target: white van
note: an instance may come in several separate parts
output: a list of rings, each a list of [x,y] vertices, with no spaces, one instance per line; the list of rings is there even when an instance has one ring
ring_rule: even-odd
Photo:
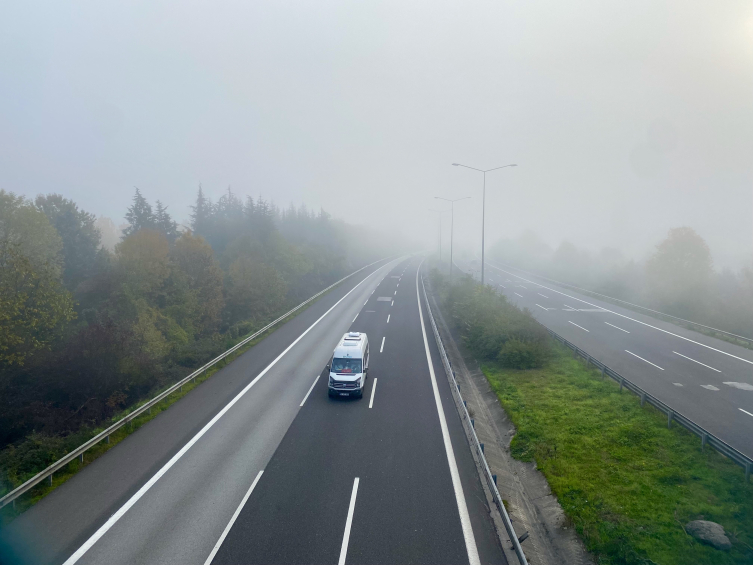
[[[366,333],[350,332],[345,334],[336,347],[328,367],[329,371],[328,392],[330,397],[335,396],[351,396],[362,397],[369,366],[369,343]]]

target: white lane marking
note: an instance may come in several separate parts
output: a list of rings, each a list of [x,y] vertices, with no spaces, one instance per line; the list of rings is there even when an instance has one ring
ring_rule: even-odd
[[[375,391],[377,383],[377,378],[374,378],[373,384],[372,387],[372,391],[370,399],[369,406],[370,410],[372,408],[374,399]]]
[[[353,324],[356,320],[359,314],[358,312],[352,321]]]
[[[545,298],[549,298],[549,297],[540,293],[538,293],[539,295]]]
[[[391,306],[395,305],[394,304],[394,298],[391,303]]]
[[[419,290],[419,280],[420,264],[416,274],[416,288],[421,327],[429,371],[436,405],[439,417],[441,430],[456,500],[461,521],[461,525],[469,561],[469,565],[480,565],[480,561],[473,531],[459,474],[458,468],[449,434],[441,399],[438,389],[426,333]]]
[[[397,283],[396,288],[400,287],[399,286],[399,281],[398,284]]]
[[[305,336],[323,319],[362,284],[377,272],[376,270],[358,283],[311,325],[268,365],[222,409],[195,435],[148,481],[81,546],[62,565],[73,565],[106,533],[111,529],[128,510],[135,505],[146,492],[200,439],[231,408]]]
[[[709,384],[710,385],[699,385],[703,388],[714,391],[719,391],[720,389],[714,386]]]
[[[320,377],[320,375],[317,375],[317,376],[307,393],[304,398],[300,405],[300,407],[302,407],[309,396]]]
[[[373,295],[376,289],[372,290],[372,293],[371,294]]]
[[[385,342],[386,336],[384,336],[382,342],[381,341],[380,353],[384,351],[383,350]]]
[[[359,483],[359,479],[357,476],[354,481],[349,507],[346,522],[343,540],[340,554],[338,562],[338,565],[344,565],[346,561],[346,557],[351,529],[354,510]]]
[[[625,351],[639,359],[643,360],[644,362],[648,363],[657,368],[663,371],[664,369],[653,363],[633,353],[628,350],[625,350]]]
[[[751,391],[753,391],[753,385],[747,383],[733,382],[723,382],[725,385],[742,390]]]
[[[683,387],[684,385],[680,383],[674,383],[672,384],[678,387]]]
[[[396,295],[397,290],[396,292],[395,290],[394,295]]]
[[[521,288],[527,289],[528,288],[522,285],[516,285]]]
[[[590,331],[583,327],[571,321],[568,322],[575,326],[585,331],[590,333]]]
[[[364,302],[364,305],[365,307],[368,302],[368,300]]]
[[[260,470],[256,477],[229,521],[220,537],[203,565],[210,565],[216,554],[220,548],[223,542],[246,503],[251,494],[261,477],[264,471]]]
[[[603,322],[606,324],[612,327],[622,331],[626,333],[630,333],[629,331],[612,324],[608,322]]]
[[[605,311],[635,322],[659,331],[712,350],[734,358],[749,364],[753,365],[753,361],[739,357],[735,355],[680,335],[674,333],[630,317],[626,315],[618,313],[569,295],[551,288],[540,285],[539,286],[551,291],[579,301],[594,307],[599,308]],[[497,267],[488,263],[490,266],[503,272],[507,272]],[[515,275],[527,282],[534,284],[538,284],[523,278]]]
[[[389,323],[391,315],[389,314],[388,313],[387,323]]]
[[[692,361],[698,364],[710,369],[719,373],[721,373],[721,371],[705,364],[698,361],[680,353],[679,353],[675,351],[672,352],[682,357]]]
[[[542,306],[537,303],[535,305],[545,310],[546,312],[548,309]]]
[[[751,416],[753,416],[753,413],[747,411],[741,408],[737,408],[741,411]]]
[[[500,287],[504,289],[508,288],[504,286],[505,285],[499,284]]]
[[[517,292],[513,293],[522,298],[523,296],[517,293]]]
[[[577,308],[575,308],[566,304],[563,305],[570,309],[574,311],[577,311]]]

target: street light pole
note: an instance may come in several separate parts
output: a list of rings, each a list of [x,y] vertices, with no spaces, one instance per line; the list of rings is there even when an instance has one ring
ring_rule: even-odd
[[[482,235],[481,258],[481,284],[484,285],[485,259],[485,177],[486,173],[495,170],[510,167],[516,167],[518,164],[510,164],[485,170],[483,170],[457,163],[453,163],[452,166],[459,166],[474,170],[483,173],[483,182],[482,205]]]
[[[439,261],[441,266],[442,256],[442,214],[446,211],[429,209],[429,211],[439,213]]]
[[[452,281],[453,265],[453,251],[454,229],[454,203],[458,201],[471,198],[470,197],[466,197],[455,199],[448,199],[436,196],[433,198],[451,202],[451,231],[450,254],[450,278]]]

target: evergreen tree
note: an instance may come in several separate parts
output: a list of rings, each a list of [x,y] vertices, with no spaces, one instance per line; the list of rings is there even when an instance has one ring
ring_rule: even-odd
[[[173,220],[167,212],[167,207],[164,207],[159,200],[156,202],[155,221],[155,225],[156,229],[164,234],[169,243],[174,243],[179,235],[177,223]]]
[[[145,228],[152,229],[156,227],[155,217],[151,206],[141,194],[137,187],[133,200],[133,204],[129,207],[125,217],[130,225],[124,230],[124,238]]]
[[[202,188],[200,184],[195,205],[191,206],[192,211],[191,218],[191,226],[194,233],[207,237],[209,236],[210,226],[214,210],[211,201],[204,196]]]

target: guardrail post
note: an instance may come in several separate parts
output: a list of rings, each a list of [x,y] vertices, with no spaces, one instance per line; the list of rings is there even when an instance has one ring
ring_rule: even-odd
[[[704,450],[707,440],[708,435],[704,433],[701,437],[702,441],[702,451]]]
[[[644,406],[646,398],[646,394],[644,393],[642,393],[640,399],[640,405],[643,406]]]
[[[591,357],[588,353],[586,356],[586,362],[587,366],[590,365],[591,361]]]
[[[484,444],[482,443],[479,444],[481,449],[482,454],[484,454]]]
[[[475,429],[475,420],[473,419],[469,420],[471,421],[471,424],[474,429]]]
[[[620,379],[620,392],[622,392],[623,387],[624,383],[624,379],[622,376]]]
[[[105,443],[109,444],[110,442],[110,435],[107,435],[105,439]]]
[[[601,372],[601,377],[604,378],[605,374],[606,366],[604,365],[602,365]]]
[[[53,473],[49,473],[51,474],[48,477],[48,482],[51,487],[52,485],[53,477]]]
[[[576,360],[578,356],[578,348],[576,347],[574,347],[573,352],[573,356]]]
[[[497,476],[498,475],[494,474],[492,476],[493,481],[496,487],[497,483]]]
[[[751,474],[751,462],[746,462],[745,469],[745,478],[748,482]]]
[[[78,458],[81,464],[83,464],[84,455],[83,452],[78,456]]]
[[[463,401],[464,407],[466,407],[467,410],[467,403],[464,399]]]
[[[152,406],[151,408],[151,405],[148,409],[148,414],[151,415]]]
[[[668,430],[671,426],[671,425],[673,417],[673,411],[671,410],[669,410],[668,415]]]

